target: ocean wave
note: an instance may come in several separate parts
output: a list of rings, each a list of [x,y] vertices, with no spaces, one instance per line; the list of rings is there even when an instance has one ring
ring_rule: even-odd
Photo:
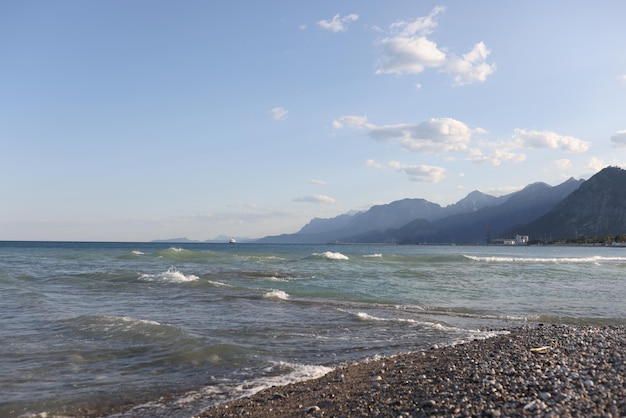
[[[269,299],[273,299],[288,300],[290,296],[285,292],[281,290],[272,290],[268,292],[266,292],[263,296],[263,298]]]
[[[374,254],[371,254],[363,255],[364,258],[382,258],[382,253],[378,253]]]
[[[466,331],[462,329],[457,327],[446,325],[440,323],[428,321],[423,321],[410,318],[401,318],[397,317],[391,318],[384,318],[373,316],[364,312],[359,312],[355,314],[359,320],[364,321],[390,322],[405,323],[426,327],[443,331]]]
[[[132,251],[131,252],[132,255],[140,256],[145,254],[146,253],[136,250],[134,250]]]
[[[79,327],[102,336],[109,335],[109,337],[122,335],[134,335],[137,337],[141,336],[151,338],[158,338],[169,335],[178,335],[181,331],[173,326],[161,323],[157,321],[126,316],[104,315],[96,316],[85,316],[75,319]]]
[[[327,251],[323,253],[313,253],[314,258],[315,257],[319,257],[324,259],[333,260],[349,260],[349,257],[348,257],[343,254],[339,252],[335,252]]]
[[[203,409],[205,410],[217,404],[241,398],[251,396],[263,390],[275,387],[285,386],[290,384],[319,378],[333,371],[334,368],[321,365],[311,365],[280,361],[272,362],[263,370],[268,375],[235,383],[231,381],[227,381],[219,384],[208,386],[198,391],[189,392],[177,399],[173,404],[177,409],[188,405],[199,404],[203,404]],[[149,407],[153,405],[146,405]]]
[[[626,261],[626,257],[610,257],[602,256],[580,257],[514,257],[488,256],[480,257],[478,256],[464,255],[464,257],[470,260],[479,262],[502,263],[593,263],[598,264],[604,262],[622,262]]]
[[[181,260],[200,261],[204,261],[211,258],[216,254],[209,251],[195,251],[178,247],[170,247],[170,248],[158,251],[153,254],[158,258],[169,260]]]
[[[174,283],[181,283],[195,281],[199,279],[199,277],[192,274],[186,275],[179,271],[174,267],[170,267],[167,271],[157,274],[140,274],[140,280],[149,281],[154,281]]]
[[[232,287],[231,285],[217,281],[209,280],[206,281],[206,282],[211,285],[217,287]]]

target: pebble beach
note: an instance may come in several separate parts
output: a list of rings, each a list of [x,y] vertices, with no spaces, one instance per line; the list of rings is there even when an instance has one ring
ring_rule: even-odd
[[[318,379],[267,389],[250,397],[238,399],[206,410],[196,417],[426,417],[521,416],[554,417],[611,417],[626,416],[626,329],[623,325],[597,326],[539,325],[516,328],[492,338],[443,347],[434,346],[428,350],[372,360],[340,367]]]

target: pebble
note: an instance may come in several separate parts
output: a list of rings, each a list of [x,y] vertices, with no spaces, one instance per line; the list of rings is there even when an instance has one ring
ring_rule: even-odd
[[[281,387],[279,396],[275,389],[203,411],[200,417],[231,417],[252,416],[260,418],[305,416],[351,417],[355,416],[408,417],[444,416],[459,417],[486,416],[494,417],[515,416],[557,417],[562,416],[584,417],[588,416],[609,417],[626,416],[626,327],[621,325],[603,326],[544,325],[510,329],[510,333],[480,341],[429,349],[427,355],[422,352],[398,355],[381,361],[372,361],[342,368],[322,378]],[[302,405],[312,405],[304,410]]]

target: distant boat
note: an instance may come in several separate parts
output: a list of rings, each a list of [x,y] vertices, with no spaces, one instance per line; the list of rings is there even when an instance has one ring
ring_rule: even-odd
[[[237,242],[234,238],[230,238],[229,243],[231,244],[235,244]]]

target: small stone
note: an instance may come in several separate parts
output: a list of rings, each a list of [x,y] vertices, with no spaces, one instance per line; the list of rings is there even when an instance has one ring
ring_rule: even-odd
[[[319,412],[321,410],[319,406],[315,405],[311,406],[310,406],[305,410],[306,414],[311,414]]]

